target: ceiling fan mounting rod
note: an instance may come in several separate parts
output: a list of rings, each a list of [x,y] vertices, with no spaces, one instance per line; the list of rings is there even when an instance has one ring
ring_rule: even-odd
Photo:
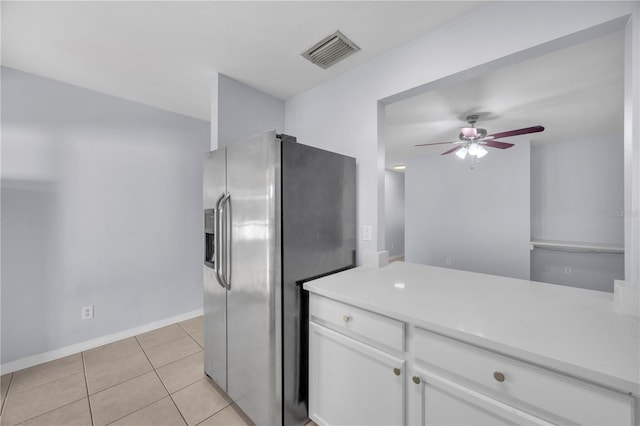
[[[474,114],[466,117],[467,122],[473,127],[479,118],[479,115],[475,114]]]

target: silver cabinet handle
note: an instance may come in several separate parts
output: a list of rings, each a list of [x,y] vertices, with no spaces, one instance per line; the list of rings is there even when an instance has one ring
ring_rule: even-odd
[[[344,315],[343,317],[343,321],[346,323],[350,322],[351,318],[349,315]]]

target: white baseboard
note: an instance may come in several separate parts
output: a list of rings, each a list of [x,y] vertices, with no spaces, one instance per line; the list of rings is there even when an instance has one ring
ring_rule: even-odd
[[[43,353],[34,355],[13,361],[0,365],[0,371],[2,375],[16,371],[46,362],[91,349],[120,340],[190,319],[203,315],[203,309],[200,309],[143,325],[75,344]]]

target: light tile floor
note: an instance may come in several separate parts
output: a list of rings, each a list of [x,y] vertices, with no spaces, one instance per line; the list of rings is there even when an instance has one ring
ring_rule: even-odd
[[[1,376],[1,413],[0,424],[4,426],[23,425],[70,426],[93,425],[168,426],[201,425],[251,425],[252,423],[215,383],[204,374],[203,357],[203,332],[202,317],[193,319],[43,364]]]

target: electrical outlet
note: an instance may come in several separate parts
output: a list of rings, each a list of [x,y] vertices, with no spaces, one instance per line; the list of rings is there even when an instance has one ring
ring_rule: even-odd
[[[565,267],[564,270],[565,275],[572,275],[572,268],[570,267]]]
[[[94,307],[93,305],[89,305],[91,306],[82,307],[82,320],[93,319],[94,315]]]
[[[452,260],[451,258],[447,258],[445,259],[445,263],[447,266],[451,266],[452,264]]]

